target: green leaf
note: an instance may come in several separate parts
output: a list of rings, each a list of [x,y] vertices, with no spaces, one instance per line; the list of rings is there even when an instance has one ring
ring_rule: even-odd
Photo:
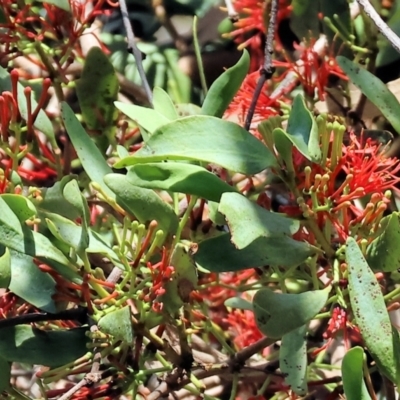
[[[116,115],[116,110],[113,103],[117,98],[119,87],[118,79],[115,73],[114,68],[109,59],[99,47],[92,47],[85,58],[84,66],[81,77],[76,83],[76,89],[83,120],[87,125],[91,129],[103,130],[113,126]]]
[[[3,248],[4,252],[0,257],[0,288],[8,288],[9,285],[11,280],[11,257],[10,250],[7,248]]]
[[[115,164],[114,168],[120,168],[140,163],[153,162],[167,160],[194,160],[217,164],[229,170],[251,175],[261,171],[276,164],[275,158],[265,145],[264,145],[247,131],[235,123],[208,116],[190,116],[169,123],[156,130],[145,145],[132,156],[123,159]]]
[[[47,226],[52,234],[58,239],[74,249],[78,251],[88,248],[88,244],[89,238],[87,232],[84,231],[81,226],[76,225],[73,221],[54,213],[45,213],[46,218],[45,219]]]
[[[2,194],[1,197],[7,204],[20,221],[23,222],[33,217],[37,214],[37,210],[31,201],[25,197],[21,195],[11,194]]]
[[[285,383],[291,388],[293,392],[300,396],[303,396],[307,394],[307,337],[306,339],[308,325],[304,325],[286,334],[282,338],[282,343],[279,352],[279,363],[282,374],[285,376]]]
[[[54,280],[50,275],[39,270],[32,257],[11,250],[11,281],[8,289],[29,303],[42,310],[51,313],[56,313],[56,307],[52,297],[56,291],[55,286],[56,284]]]
[[[107,334],[112,335],[115,339],[124,341],[126,345],[127,344],[131,344],[133,341],[133,331],[132,327],[130,307],[125,305],[125,307],[118,309],[107,314],[101,318],[98,323],[98,326],[101,332]]]
[[[298,294],[294,294],[278,293],[266,288],[258,291],[255,295],[253,300],[253,304],[256,321],[260,331],[270,338],[279,338],[301,327],[309,322],[324,306],[328,298],[331,287],[320,290],[310,291]]]
[[[341,367],[344,393],[347,400],[371,400],[371,398],[366,387],[363,377],[363,364],[364,352],[361,347],[357,346],[349,350],[348,350],[343,358]]]
[[[381,222],[380,234],[369,244],[367,248],[366,259],[370,267],[374,270],[388,272],[396,271],[400,266],[400,249],[399,245],[400,241],[400,213],[394,212],[391,214],[383,218]]]
[[[226,300],[224,303],[224,306],[238,309],[245,310],[253,311],[253,305],[251,302],[240,297],[234,297]]]
[[[178,243],[172,253],[170,263],[174,268],[174,273],[169,281],[165,283],[165,294],[162,295],[160,300],[164,305],[164,309],[172,315],[174,315],[184,303],[188,303],[191,293],[197,286],[198,277],[197,276],[197,270],[192,256],[183,244]]]
[[[172,208],[165,202],[152,190],[138,187],[131,184],[126,175],[116,174],[109,174],[103,179],[109,188],[116,194],[116,200],[119,205],[127,211],[136,217],[140,223],[146,223],[155,220],[159,223],[159,228],[166,232],[175,233],[178,226],[178,219]]]
[[[126,115],[151,134],[155,132],[157,129],[170,122],[170,119],[154,109],[139,106],[131,104],[128,104],[116,101],[115,106]]]
[[[51,143],[53,148],[58,148],[55,138],[54,129],[52,123],[45,112],[41,108],[34,123],[34,127],[44,133]],[[17,101],[20,113],[25,122],[28,118],[27,100],[24,91],[24,86],[18,82],[17,89]],[[6,69],[0,66],[0,92],[7,91],[12,92],[12,85],[10,75]],[[32,110],[35,110],[37,103],[33,97],[33,92],[32,90],[31,99],[31,104]]]
[[[86,229],[90,222],[90,211],[88,206],[87,201],[80,191],[78,183],[76,179],[74,179],[65,184],[63,191],[63,195],[66,200],[78,211],[80,218],[81,216],[82,224]]]
[[[159,87],[155,87],[153,91],[153,104],[154,110],[166,117],[169,120],[174,120],[178,118],[178,113],[176,108],[170,97],[163,89]]]
[[[301,95],[297,95],[294,100],[290,113],[287,128],[287,136],[296,148],[309,160],[317,163],[321,160],[322,154],[320,148],[318,127],[311,113],[306,106],[304,100]]]
[[[2,359],[7,361],[31,364],[36,364],[51,367],[58,367],[76,360],[81,357],[88,351],[86,347],[88,340],[86,334],[88,327],[67,330],[49,331],[40,330],[26,325],[18,325],[13,327],[8,327],[0,329],[0,352]]]
[[[185,163],[167,162],[169,163],[159,163],[137,164],[130,168],[128,172],[127,177],[130,183],[137,186],[152,189],[158,189],[194,195],[203,198],[218,202],[224,192],[233,192],[237,190],[220,179],[215,175],[204,168],[199,166]]]
[[[400,133],[400,104],[394,95],[379,78],[376,77],[371,73],[357,64],[342,56],[337,56],[336,59],[340,67],[349,78],[374,105],[381,111],[384,116],[398,133]]]
[[[0,244],[18,252],[29,255],[33,257],[38,257],[53,265],[60,274],[74,281],[81,280],[75,269],[74,265],[68,260],[60,250],[53,245],[47,237],[24,226],[21,223],[2,198],[0,196]],[[53,264],[52,261],[56,262]]]
[[[214,82],[211,86],[202,106],[202,114],[218,117],[222,117],[222,116],[231,102],[241,85],[248,72],[250,64],[250,57],[248,51],[244,50],[242,55],[237,64],[223,72]]]
[[[100,151],[84,129],[76,117],[74,112],[67,103],[63,102],[61,106],[63,121],[72,144],[86,173],[92,181],[98,183],[107,194],[111,196],[113,195],[111,191],[103,181],[104,176],[112,172],[112,170],[108,165]]]
[[[376,61],[376,66],[379,67],[385,66],[393,62],[397,61],[400,57],[400,55],[396,49],[394,49],[390,42],[380,33],[378,36],[378,48],[379,50]],[[393,30],[396,35],[400,35],[400,9],[398,6],[396,10],[387,22],[388,26]]]
[[[357,243],[353,238],[349,237],[346,243],[346,260],[348,267],[348,280],[350,301],[355,321],[360,331],[366,346],[381,372],[389,378],[396,385],[400,383],[399,362],[400,347],[399,334],[392,326],[380,286],[374,274],[368,265]]]
[[[224,234],[202,241],[197,252],[194,256],[195,260],[202,268],[215,272],[238,271],[244,269],[269,265],[286,266],[284,267],[296,266],[305,261],[309,256],[313,254],[313,250],[305,243],[296,241],[290,238],[274,237],[268,239],[262,238],[257,239],[243,249],[238,249],[232,244],[229,234]]]
[[[46,211],[59,214],[71,220],[74,220],[80,216],[79,211],[69,202],[64,198],[63,192],[65,185],[74,178],[71,176],[65,176],[60,181],[55,183],[52,187],[48,188],[41,188],[42,196],[43,200],[40,201],[34,200],[36,207]]]
[[[11,363],[7,361],[2,358],[0,358],[0,372],[1,370],[0,379],[0,392],[2,392],[6,390],[6,389],[10,387],[11,371]]]
[[[277,213],[268,211],[240,194],[236,193],[226,193],[222,195],[218,211],[225,215],[232,237],[232,241],[238,249],[242,249],[246,247],[255,240],[261,237],[268,238],[273,238],[280,237],[285,241],[284,237],[293,236],[299,229],[300,225],[299,221],[294,220]]]

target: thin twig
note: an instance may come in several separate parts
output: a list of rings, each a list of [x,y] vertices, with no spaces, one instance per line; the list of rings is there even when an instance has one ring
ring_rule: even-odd
[[[87,309],[83,307],[78,307],[78,308],[62,311],[58,313],[33,313],[21,315],[13,317],[6,319],[0,320],[0,329],[2,328],[11,327],[24,324],[58,320],[73,320],[78,321],[83,324],[87,322]]]
[[[127,5],[125,0],[120,0],[119,2],[123,21],[127,36],[128,46],[128,52],[132,53],[135,59],[136,65],[145,91],[150,104],[152,104],[152,92],[147,79],[146,74],[143,67],[142,58],[142,54],[136,44],[134,34],[128,13]]]
[[[228,14],[229,19],[233,22],[237,22],[239,19],[239,15],[234,7],[231,0],[225,0],[225,3]]]
[[[390,42],[392,46],[396,51],[400,53],[400,39],[392,29],[385,23],[377,12],[373,7],[368,0],[357,0],[358,4],[362,7],[366,15],[374,22],[378,29],[386,39]]]
[[[252,101],[249,108],[246,118],[245,125],[245,129],[249,130],[251,125],[257,102],[264,85],[267,80],[271,78],[275,70],[272,64],[272,58],[274,49],[273,47],[273,43],[275,32],[277,16],[278,8],[278,0],[272,0],[271,7],[269,23],[265,46],[264,64],[260,72],[260,76],[258,80],[256,88],[253,95]]]

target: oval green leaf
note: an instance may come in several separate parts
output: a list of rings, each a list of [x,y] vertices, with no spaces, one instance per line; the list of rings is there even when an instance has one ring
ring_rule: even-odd
[[[394,95],[379,78],[376,77],[371,73],[357,64],[342,56],[338,56],[336,59],[339,65],[349,78],[361,91],[382,113],[398,133],[400,133],[400,104]]]
[[[142,223],[146,223],[155,220],[159,223],[159,228],[166,232],[175,233],[178,226],[178,219],[172,208],[165,202],[152,190],[132,185],[125,175],[117,174],[109,174],[103,180],[116,195],[116,200],[119,205],[127,211],[136,217]]]
[[[380,286],[374,274],[368,265],[357,243],[353,238],[349,237],[346,243],[346,260],[348,267],[348,284],[350,301],[354,316],[354,319],[360,331],[366,346],[381,372],[389,378],[394,384],[400,384],[399,364],[400,344],[398,332],[392,327]]]
[[[293,220],[278,213],[271,212],[261,207],[240,194],[236,193],[224,193],[221,198],[220,204],[217,210],[225,216],[229,226],[232,237],[232,241],[238,249],[242,249],[246,247],[255,240],[261,237],[265,238],[291,236],[299,230],[300,225],[299,221]]]
[[[291,388],[293,392],[300,396],[303,396],[307,394],[307,332],[308,325],[304,325],[284,335],[282,338],[281,346],[279,352],[279,363],[281,371],[285,377],[285,383]]]
[[[71,362],[81,357],[88,351],[86,347],[88,340],[86,333],[88,328],[85,327],[67,330],[49,331],[38,329],[25,325],[16,325],[18,326],[2,328],[0,338],[0,353],[2,358],[6,361],[41,365],[55,368]]]
[[[305,261],[313,252],[309,245],[305,243],[296,241],[288,237],[283,237],[259,238],[243,249],[237,249],[232,242],[229,234],[223,234],[216,237],[202,241],[197,252],[194,256],[196,262],[203,268],[215,272],[238,271],[244,269],[269,265],[276,265],[289,267],[298,265]]]
[[[50,275],[39,270],[38,266],[34,262],[32,257],[11,250],[11,281],[8,289],[29,303],[42,310],[51,313],[55,313],[57,310],[52,297],[55,293],[55,281]]]
[[[245,49],[240,59],[233,67],[229,68],[225,71],[214,81],[209,90],[202,106],[201,112],[205,115],[209,115],[217,117],[222,117],[222,116],[236,94],[248,72],[250,64],[250,57],[248,52]]]
[[[237,190],[220,179],[215,175],[204,168],[196,165],[184,163],[169,162],[167,163],[159,163],[137,164],[131,167],[128,172],[127,177],[131,184],[141,187],[152,189],[158,189],[194,195],[206,199],[218,202],[224,192],[235,192]]]
[[[275,158],[265,145],[243,128],[234,123],[209,116],[190,116],[169,123],[156,130],[144,146],[132,156],[122,159],[114,165],[116,169],[140,163],[156,162],[166,160],[194,160],[217,164],[229,170],[238,172],[248,175],[254,174],[276,164]]]
[[[62,113],[62,117],[66,130],[85,171],[93,182],[98,183],[101,187],[109,196],[113,196],[112,192],[103,181],[104,176],[112,172],[112,170],[109,166],[98,148],[81,125],[73,111],[67,103],[63,102],[61,106]]]
[[[306,106],[304,100],[301,95],[297,95],[294,100],[290,113],[287,128],[287,136],[296,148],[308,159],[317,163],[321,160],[322,155],[319,140],[319,133],[317,124],[311,113]]]
[[[347,400],[371,400],[371,398],[366,387],[363,377],[363,364],[364,352],[362,348],[357,346],[347,351],[343,358],[341,367],[344,393]]]
[[[11,194],[2,194],[1,197],[7,204],[20,221],[23,222],[35,216],[37,212],[36,208],[30,200],[25,197],[21,195]]]
[[[155,87],[153,91],[153,104],[154,110],[166,117],[169,120],[174,120],[178,118],[178,113],[176,108],[169,95],[163,89],[159,87]]]
[[[266,288],[258,291],[255,295],[253,300],[253,304],[256,321],[259,328],[266,336],[273,338],[279,338],[301,327],[309,322],[324,306],[328,298],[331,287],[320,290],[310,291],[298,294],[294,294],[278,293]]]
[[[374,270],[388,272],[393,272],[400,268],[400,213],[394,211],[391,215],[384,217],[381,221],[381,232],[367,247],[366,259],[370,267]]]
[[[124,341],[126,345],[127,344],[131,344],[133,341],[133,331],[132,327],[130,307],[126,306],[117,310],[107,314],[99,320],[98,325],[100,331],[107,334],[112,335],[115,339]]]
[[[117,98],[119,87],[118,79],[115,72],[114,68],[109,59],[99,47],[94,46],[90,50],[85,58],[84,66],[81,77],[76,83],[76,90],[82,113],[83,120],[90,129],[96,129],[101,130],[109,128],[114,125],[114,120],[116,116],[116,110],[113,103]]]
[[[10,251],[9,249],[2,246],[2,250],[5,252],[0,256],[0,288],[8,288],[9,285],[11,280],[11,256]]]

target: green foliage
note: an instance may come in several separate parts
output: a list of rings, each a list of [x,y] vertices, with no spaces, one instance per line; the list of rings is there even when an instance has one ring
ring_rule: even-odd
[[[392,125],[397,132],[400,132],[400,124],[399,120],[400,104],[392,92],[383,84],[381,80],[376,77],[371,73],[357,64],[349,60],[342,56],[338,56],[337,61],[342,70],[348,75],[351,80],[361,91],[382,113]]]
[[[310,291],[298,294],[276,293],[267,288],[259,290],[254,297],[253,305],[256,321],[259,328],[266,336],[273,338],[280,338],[289,333],[302,327],[297,333],[304,332],[304,325],[314,318],[326,303],[331,287],[321,290]],[[297,345],[300,342],[296,339]],[[302,351],[300,347],[299,351]]]
[[[378,282],[374,274],[369,267],[354,238],[348,238],[346,248],[346,260],[348,264],[349,272],[348,280],[350,301],[354,315],[355,320],[367,347],[378,367],[386,377],[390,379],[393,383],[398,384],[400,377],[399,360],[398,356],[400,349],[400,343],[398,331],[393,328],[388,314],[383,296]]]
[[[362,348],[357,346],[347,351],[343,359],[342,364],[343,389],[347,399],[350,400],[370,400],[371,398],[366,387],[363,377],[364,352]]]
[[[271,152],[248,132],[237,124],[209,116],[192,116],[182,118],[162,126],[156,130],[142,148],[132,156],[127,157],[116,163],[114,168],[121,168],[140,163],[146,163],[167,160],[192,160],[217,164],[229,170],[249,174],[253,174],[273,165],[275,162]]]

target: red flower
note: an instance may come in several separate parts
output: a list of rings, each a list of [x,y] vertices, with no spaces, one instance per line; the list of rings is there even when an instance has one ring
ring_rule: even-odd
[[[237,121],[240,125],[244,125],[246,116],[253,98],[258,79],[260,75],[258,71],[256,71],[247,75],[240,88],[228,108],[225,114],[225,118],[228,119]],[[255,112],[253,117],[251,131],[254,133],[259,122],[269,118],[271,116],[279,114],[280,107],[277,99],[269,97],[269,96],[264,89],[259,96],[255,109]]]
[[[324,100],[325,92],[325,87],[327,86],[330,75],[334,75],[342,79],[346,80],[348,79],[337,64],[334,57],[328,56],[325,48],[316,51],[315,40],[310,43],[309,48],[302,45],[294,44],[295,49],[301,53],[299,60],[295,62],[289,60],[285,62],[274,60],[273,62],[274,66],[284,68],[287,70],[282,74],[281,73],[279,80],[283,80],[289,73],[295,73],[299,82],[302,86],[304,91],[310,98],[314,99],[316,89],[320,100]]]

